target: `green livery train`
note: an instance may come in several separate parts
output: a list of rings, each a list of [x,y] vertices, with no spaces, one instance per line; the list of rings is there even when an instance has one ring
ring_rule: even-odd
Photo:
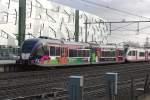
[[[122,46],[110,45],[100,45],[96,43],[91,43],[75,42],[65,41],[51,38],[45,37],[40,37],[38,38],[28,39],[23,42],[21,49],[21,60],[26,63],[31,64],[33,64],[43,66],[50,66],[48,67],[57,66],[61,66],[76,65],[95,64],[115,63],[120,63],[125,61],[125,52],[123,47]]]

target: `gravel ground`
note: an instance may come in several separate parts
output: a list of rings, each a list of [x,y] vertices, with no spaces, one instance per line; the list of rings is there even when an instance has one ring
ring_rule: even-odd
[[[137,100],[150,100],[150,94],[144,96],[142,96]]]

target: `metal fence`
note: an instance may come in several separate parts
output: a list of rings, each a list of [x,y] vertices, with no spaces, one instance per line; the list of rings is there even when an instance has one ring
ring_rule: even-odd
[[[20,51],[19,47],[0,47],[0,60],[15,60],[19,59],[19,49]]]

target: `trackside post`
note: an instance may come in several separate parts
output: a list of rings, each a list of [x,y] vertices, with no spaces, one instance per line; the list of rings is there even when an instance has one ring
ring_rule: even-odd
[[[83,76],[70,76],[69,79],[69,88],[68,86],[69,94],[69,100],[83,100]]]
[[[118,77],[118,73],[115,73],[110,72],[106,73],[106,78],[107,90],[106,88],[107,92],[108,96],[109,96],[109,100],[114,100],[116,95],[117,95],[117,91],[118,93],[117,89]]]

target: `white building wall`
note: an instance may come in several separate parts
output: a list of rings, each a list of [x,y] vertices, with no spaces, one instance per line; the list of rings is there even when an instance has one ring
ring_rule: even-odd
[[[13,34],[17,34],[18,32],[16,16],[18,17],[17,13],[15,12],[18,12],[18,4],[17,6],[16,2],[12,2],[12,0],[9,4],[9,0],[1,0],[0,3],[0,38],[1,42],[0,40],[0,45],[9,45],[14,46],[19,43],[18,42],[16,39],[16,36]]]
[[[41,35],[59,39],[63,38],[66,40],[70,39],[69,38],[73,39],[75,36],[74,37],[75,27],[75,9],[59,4],[56,3],[52,1],[42,0],[27,0],[27,4],[26,27],[26,39],[35,37],[39,37]],[[18,15],[15,15],[17,10],[17,14],[18,14],[18,4],[19,6],[18,0],[10,0],[11,1],[8,9],[8,2],[9,0],[1,0],[0,3],[0,11],[7,11],[9,14],[8,18],[8,22],[6,22],[7,17],[3,14],[4,15],[0,14],[0,16],[0,30],[4,30],[5,31],[13,38],[15,42],[13,42],[15,43],[11,42],[13,44],[17,44],[17,42],[16,38],[14,34],[17,34],[18,32]],[[88,34],[88,41],[102,41],[105,36],[107,36],[106,25],[102,24],[90,24],[92,25],[88,25],[88,30],[87,28]],[[86,18],[88,18],[88,22],[105,21],[105,20],[99,17],[80,10],[79,15],[79,41],[85,41],[85,22]],[[1,44],[7,45],[9,43],[5,42]],[[8,41],[6,38],[5,41]],[[12,38],[11,37],[11,41],[12,41]],[[16,18],[16,16],[17,17],[17,21]],[[3,24],[1,24],[1,23],[5,23]]]

